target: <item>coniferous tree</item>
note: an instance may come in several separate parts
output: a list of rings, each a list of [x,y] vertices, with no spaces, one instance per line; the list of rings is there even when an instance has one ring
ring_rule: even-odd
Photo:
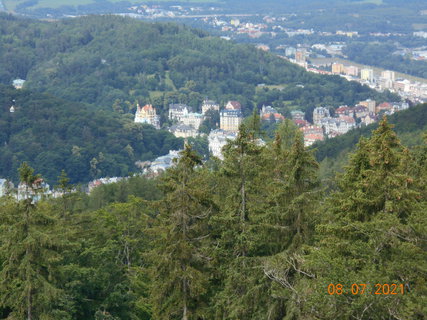
[[[152,264],[151,269],[151,277],[152,281],[150,294],[153,308],[153,315],[155,319],[179,319],[186,320],[206,318],[206,305],[209,274],[207,267],[209,258],[204,247],[204,242],[209,238],[208,220],[214,205],[210,199],[210,193],[206,186],[205,176],[201,171],[201,158],[192,150],[190,146],[186,145],[175,167],[169,170],[163,180],[162,188],[165,193],[165,198],[158,203],[159,212],[156,224],[152,231],[155,236],[154,246],[150,254]]]
[[[385,118],[370,139],[361,141],[348,166],[338,182],[339,190],[333,194],[325,206],[326,219],[317,229],[318,240],[315,245],[307,248],[307,254],[303,257],[304,263],[299,268],[300,280],[296,289],[295,306],[301,313],[300,317],[315,317],[325,319],[346,319],[353,317],[360,319],[424,319],[427,293],[425,281],[427,266],[427,258],[421,225],[425,225],[425,208],[413,178],[408,174],[410,157]],[[404,287],[404,293],[376,295],[378,284],[385,284],[388,289],[394,284]],[[343,291],[328,296],[327,287],[331,285],[343,285]],[[359,294],[350,293],[353,284],[366,284],[366,293],[360,293],[362,286],[358,286]]]
[[[222,319],[246,319],[257,316],[257,302],[261,298],[260,293],[265,291],[260,287],[264,287],[262,269],[258,256],[254,225],[257,216],[263,212],[263,194],[261,177],[262,165],[261,155],[264,147],[259,139],[259,118],[255,110],[253,117],[245,124],[241,125],[237,139],[224,147],[224,160],[221,167],[218,179],[221,191],[219,192],[217,200],[221,209],[221,213],[214,217],[214,226],[218,233],[218,245],[216,249],[216,256],[220,265],[220,275],[218,280],[221,284],[216,300],[216,317]]]
[[[34,198],[40,188],[40,176],[34,174],[34,170],[25,163],[19,169],[21,181],[24,185],[25,191],[24,199],[18,202],[11,198],[1,203],[0,214],[0,254],[3,264],[0,274],[0,305],[11,310],[8,319],[68,319],[68,314],[61,310],[61,305],[64,301],[64,295],[55,282],[59,266],[62,259],[60,252],[61,247],[64,243],[57,231],[58,220],[51,205],[45,202],[35,203]]]
[[[265,231],[257,233],[263,236],[266,248],[266,256],[263,262],[264,275],[270,279],[269,288],[270,299],[269,308],[269,319],[282,319],[285,315],[290,316],[292,312],[289,305],[297,277],[294,269],[299,262],[299,256],[302,245],[310,242],[318,213],[316,212],[320,197],[320,193],[318,189],[319,183],[317,176],[318,165],[312,153],[304,148],[302,136],[298,129],[293,130],[282,130],[290,128],[286,125],[276,134],[276,138],[271,147],[270,156],[272,177],[263,179],[270,182],[266,184],[267,194],[267,203],[266,212],[262,226]],[[291,147],[288,143],[293,140]],[[261,238],[258,242],[262,242]]]

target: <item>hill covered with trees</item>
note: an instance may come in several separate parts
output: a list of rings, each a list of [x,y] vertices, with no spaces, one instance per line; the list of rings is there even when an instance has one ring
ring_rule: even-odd
[[[356,319],[369,320],[396,319],[424,319],[427,311],[427,273],[426,214],[427,148],[424,143],[417,152],[409,151],[400,141],[387,121],[382,121],[371,137],[360,140],[333,192],[325,193],[319,183],[318,165],[311,151],[304,148],[301,134],[284,125],[277,130],[275,140],[265,145],[258,144],[259,124],[256,118],[242,126],[237,139],[226,146],[223,161],[202,163],[201,158],[187,145],[175,167],[154,181],[139,177],[97,189],[90,195],[70,193],[66,177],[62,177],[63,198],[55,200],[45,200],[33,203],[31,198],[17,202],[11,195],[0,200],[0,319],[13,319],[127,320],[136,319],[233,319],[237,320],[262,319]],[[37,192],[37,175],[25,164],[19,168],[19,178],[32,191]]]
[[[169,103],[186,103],[197,109],[206,96],[221,103],[231,99],[240,101],[249,115],[255,105],[270,104],[283,109],[296,108],[304,109],[321,104],[337,106],[343,104],[350,105],[369,97],[378,101],[399,99],[389,94],[380,94],[356,83],[346,81],[339,77],[327,77],[306,72],[301,68],[270,54],[248,45],[240,45],[214,37],[202,31],[191,29],[181,25],[158,23],[146,23],[137,20],[115,16],[93,16],[49,22],[18,19],[4,15],[0,17],[1,35],[0,82],[10,84],[14,78],[27,79],[26,87],[32,90],[47,92],[67,100],[89,103],[101,108],[125,113],[133,109],[136,99],[142,103],[150,102],[165,114]],[[263,90],[256,90],[258,84],[264,84]]]
[[[168,132],[163,130],[155,130],[153,126],[139,124],[135,124],[132,117],[128,117],[103,110],[97,110],[80,103],[68,102],[50,95],[32,92],[28,90],[17,90],[9,86],[0,85],[0,177],[18,182],[17,170],[23,161],[27,161],[41,173],[49,184],[56,183],[60,170],[65,170],[73,183],[86,182],[91,179],[106,176],[126,176],[133,172],[138,172],[134,161],[141,160],[150,160],[158,156],[166,154],[171,150],[177,150],[183,147],[183,139],[178,139]],[[15,112],[11,113],[10,108],[14,99]]]
[[[180,141],[163,131],[131,124],[136,102],[153,104],[161,116],[162,123],[167,125],[167,111],[170,103],[185,103],[197,109],[206,97],[224,103],[230,99],[242,102],[244,115],[249,115],[255,106],[272,105],[288,116],[291,109],[310,110],[319,105],[349,105],[368,98],[380,101],[398,99],[389,93],[379,93],[353,82],[349,82],[339,77],[328,77],[309,73],[295,65],[248,45],[239,45],[181,25],[161,23],[146,23],[132,19],[115,16],[92,16],[48,22],[18,18],[0,13],[0,83],[10,85],[15,78],[25,79],[24,91],[15,91],[1,86],[2,132],[0,163],[0,177],[17,180],[16,170],[22,161],[27,161],[51,183],[64,168],[73,182],[85,182],[100,176],[126,175],[136,170],[134,164],[136,160],[150,160],[182,145]],[[18,109],[12,114],[8,112],[14,98]]]

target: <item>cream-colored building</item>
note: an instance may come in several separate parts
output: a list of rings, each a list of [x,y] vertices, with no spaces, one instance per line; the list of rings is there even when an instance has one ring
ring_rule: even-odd
[[[344,73],[347,75],[354,77],[357,77],[359,74],[359,68],[355,66],[351,66],[353,65],[345,67]]]
[[[381,78],[393,81],[395,81],[395,73],[394,71],[386,70],[387,71],[382,71],[381,74]]]
[[[335,74],[340,74],[344,73],[344,65],[339,63],[333,63],[332,66],[332,73]]]
[[[138,105],[137,103],[137,110],[135,114],[135,118],[134,122],[137,123],[146,123],[152,125],[157,129],[160,129],[160,118],[156,113],[156,111],[154,107],[150,104],[145,105],[144,107],[140,107],[139,103]]]
[[[201,108],[202,112],[202,114],[204,114],[208,111],[211,110],[215,111],[219,111],[220,110],[220,106],[216,102],[209,100],[204,100]]]
[[[198,136],[198,132],[194,127],[182,124],[176,124],[178,125],[173,125],[173,126],[169,128],[169,131],[177,137],[185,138],[192,137],[196,137]]]
[[[226,104],[225,109],[224,109],[220,111],[220,129],[227,131],[238,132],[240,125],[243,121],[243,115],[241,111],[241,104],[237,101],[230,101]]]
[[[220,112],[220,129],[227,131],[237,132],[238,131],[240,126],[243,121],[243,117],[242,113],[240,109],[234,110],[225,109]]]
[[[374,78],[374,74],[373,69],[362,69],[361,72],[360,76],[361,80],[370,81],[368,82],[373,82]]]
[[[187,115],[181,118],[181,122],[185,125],[190,126],[198,130],[200,126],[204,119],[203,115],[198,113],[188,113]]]

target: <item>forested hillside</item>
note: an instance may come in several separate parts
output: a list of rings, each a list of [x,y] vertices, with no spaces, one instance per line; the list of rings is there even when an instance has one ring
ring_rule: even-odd
[[[23,161],[28,161],[51,184],[56,183],[60,170],[65,170],[73,183],[86,182],[92,179],[104,176],[125,176],[137,171],[135,160],[150,160],[157,156],[166,154],[171,150],[177,150],[183,147],[183,141],[163,130],[155,130],[152,126],[133,123],[133,118],[103,110],[97,110],[80,103],[68,102],[50,95],[36,93],[26,90],[16,90],[9,86],[0,85],[0,177],[18,181],[17,169]],[[11,113],[10,108],[14,102],[15,112]]]
[[[167,125],[167,112],[170,103],[186,103],[197,109],[206,97],[222,103],[235,99],[242,103],[244,114],[249,115],[255,106],[272,105],[288,116],[291,109],[311,110],[318,105],[350,105],[370,97],[378,101],[398,99],[388,93],[380,94],[356,83],[346,81],[339,77],[328,77],[312,74],[273,55],[246,45],[238,45],[180,25],[160,23],[148,23],[116,16],[93,16],[49,22],[24,19],[0,14],[0,83],[10,85],[15,78],[27,79],[22,92],[1,87],[2,133],[0,164],[0,177],[17,180],[16,169],[22,161],[27,161],[51,183],[64,168],[73,182],[86,182],[95,177],[116,175],[123,176],[136,170],[134,164],[136,160],[150,160],[180,146],[181,142],[165,132],[131,124],[136,102],[153,104],[161,116],[162,123]],[[17,110],[13,115],[7,111],[16,98]]]
[[[382,121],[371,137],[361,139],[344,172],[337,180],[334,192],[326,195],[318,180],[318,165],[311,151],[304,149],[302,135],[284,124],[277,130],[275,140],[265,146],[258,143],[260,123],[256,116],[240,129],[238,138],[226,146],[223,161],[202,163],[201,158],[187,145],[175,167],[154,181],[139,177],[97,189],[90,196],[71,193],[65,175],[61,180],[63,198],[32,203],[32,199],[17,201],[9,195],[0,199],[0,319],[63,319],[83,320],[184,319],[188,320],[213,319],[248,320],[320,319],[325,320],[348,319],[374,320],[393,319],[425,319],[427,302],[427,242],[427,199],[426,186],[427,176],[426,143],[415,151],[409,151],[399,140],[387,121]],[[19,170],[19,179],[37,193],[37,175],[24,163]]]
[[[311,74],[271,54],[256,50],[253,46],[239,45],[218,38],[214,38],[203,32],[174,24],[150,23],[114,16],[94,16],[50,22],[16,19],[9,16],[0,16],[0,27],[2,31],[0,38],[0,82],[9,83],[16,78],[27,79],[26,88],[49,93],[73,101],[86,102],[107,110],[113,109],[117,112],[130,112],[136,99],[142,103],[150,102],[164,113],[170,102],[186,103],[197,108],[205,97],[222,102],[232,99],[240,101],[249,115],[254,105],[270,104],[282,109],[293,108],[305,109],[321,104],[337,106],[341,104],[351,105],[368,97],[378,101],[399,99],[386,94],[380,94],[356,83],[346,81],[339,77],[328,77]],[[258,84],[267,85],[261,90],[255,90]],[[280,89],[276,87],[268,85],[282,85]]]

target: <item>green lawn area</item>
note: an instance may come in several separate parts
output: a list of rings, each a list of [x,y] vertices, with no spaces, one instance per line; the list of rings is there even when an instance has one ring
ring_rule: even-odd
[[[163,96],[165,92],[159,91],[150,91],[149,93],[150,99],[162,98],[161,97]]]
[[[90,4],[95,2],[95,0],[38,0],[38,3],[33,6],[28,7],[32,9],[39,8],[57,8],[63,6],[72,6],[85,5]],[[25,2],[29,0],[3,0],[4,5],[8,11],[14,11],[17,5]],[[218,2],[218,0],[180,0],[180,2],[198,3],[199,2]],[[147,1],[139,0],[126,0],[135,4],[142,4],[147,3]],[[159,2],[174,2],[176,1],[170,0],[156,0]],[[111,2],[119,2],[124,0],[108,0]],[[102,3],[99,4],[102,5]]]
[[[165,80],[165,84],[173,88],[174,91],[178,90],[177,89],[171,78],[170,79],[169,71],[166,71]]]

